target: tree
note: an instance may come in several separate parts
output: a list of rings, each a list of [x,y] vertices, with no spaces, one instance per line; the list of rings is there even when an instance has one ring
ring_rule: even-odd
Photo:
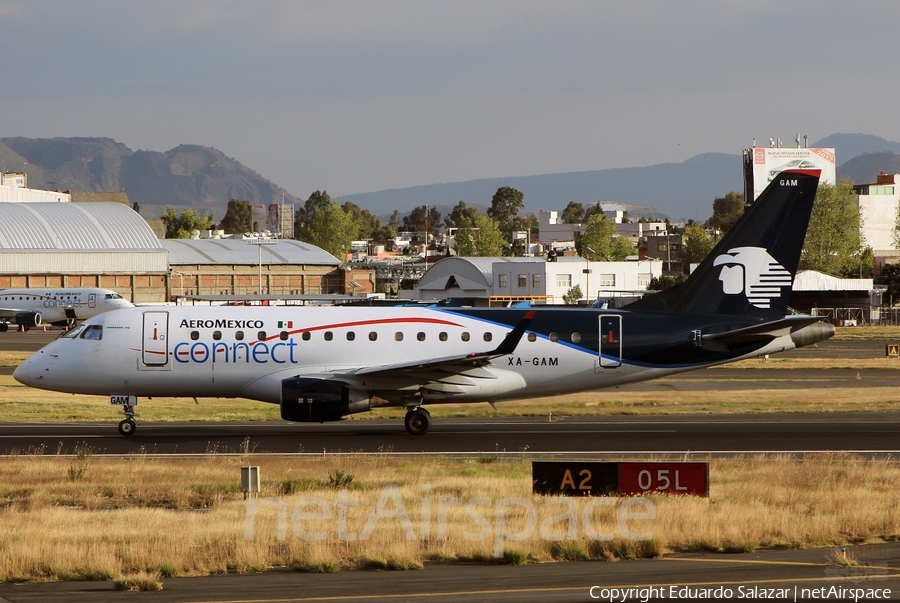
[[[584,207],[582,203],[572,201],[567,204],[560,217],[563,222],[569,224],[578,224],[584,222],[585,212]]]
[[[181,214],[177,214],[174,207],[167,205],[161,218],[166,230],[165,238],[170,239],[189,239],[193,230],[203,231],[213,228],[213,220],[209,212],[205,212],[201,215],[195,210],[191,208],[184,209]]]
[[[588,218],[586,230],[576,244],[580,255],[590,261],[622,261],[634,253],[634,249],[629,241],[615,235],[615,223],[600,213],[595,213]]]
[[[880,275],[879,282],[888,288],[882,295],[882,305],[889,305],[900,301],[900,264],[886,264],[882,269]]]
[[[683,274],[678,274],[674,276],[665,275],[658,277],[652,277],[647,288],[648,290],[657,291],[667,289],[685,281],[687,277]]]
[[[713,206],[713,215],[707,222],[709,227],[726,233],[742,215],[745,207],[745,201],[743,193],[731,191],[723,197],[714,199]]]
[[[567,291],[562,297],[563,301],[565,305],[577,305],[580,299],[584,296],[579,284],[576,284]]]
[[[243,233],[252,231],[252,206],[250,201],[235,199],[231,199],[228,204],[226,213],[218,227],[228,233]]]
[[[686,226],[685,231],[685,235],[686,239],[682,251],[682,260],[684,264],[699,263],[708,255],[715,245],[715,241],[706,231],[703,227],[695,223]]]
[[[465,224],[458,229],[456,236],[457,255],[466,257],[487,257],[500,256],[507,245],[495,220],[482,214],[476,214],[473,220]]]
[[[835,185],[820,182],[816,195],[800,261],[800,269],[810,269],[838,276],[853,276],[854,271],[858,271],[861,257],[864,252],[864,244],[860,231],[862,224],[861,214],[856,202],[852,181],[844,179]]]
[[[474,216],[478,213],[476,208],[468,206],[464,201],[460,200],[457,204],[444,219],[444,223],[446,228],[460,227],[465,222],[472,223]]]
[[[355,231],[353,238],[355,240],[367,240],[375,238],[375,233],[382,233],[382,222],[368,210],[362,208],[351,202],[345,202],[342,206],[343,210],[348,213],[354,225]]]
[[[442,217],[439,210],[433,206],[422,205],[413,209],[402,221],[402,230],[408,232],[413,232],[424,233],[427,229],[428,234],[437,235],[440,231]]]
[[[358,227],[354,222],[352,216],[336,202],[330,202],[326,207],[319,206],[312,214],[307,216],[307,220],[299,234],[299,239],[319,247],[331,254],[343,262]]]
[[[294,228],[295,238],[300,239],[299,233],[301,233],[315,214],[330,205],[331,201],[330,195],[325,191],[316,190],[310,196],[303,206],[296,210],[294,220]]]
[[[491,206],[487,211],[487,215],[497,222],[506,242],[510,240],[512,231],[520,230],[521,221],[517,214],[524,208],[524,194],[516,189],[509,187],[500,187],[492,197]]]

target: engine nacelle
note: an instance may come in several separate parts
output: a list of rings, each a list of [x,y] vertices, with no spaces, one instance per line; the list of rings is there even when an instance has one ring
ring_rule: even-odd
[[[367,411],[371,409],[369,396],[364,392],[352,389],[346,383],[335,380],[298,377],[282,380],[281,405],[281,419],[297,422],[325,422],[341,420],[346,415]]]
[[[15,315],[15,323],[20,326],[33,327],[41,326],[42,322],[42,318],[40,312],[23,312]]]

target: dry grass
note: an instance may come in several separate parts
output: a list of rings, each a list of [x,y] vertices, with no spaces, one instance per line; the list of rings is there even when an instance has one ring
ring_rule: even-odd
[[[794,460],[776,456],[711,461],[711,499],[655,497],[656,519],[629,519],[627,529],[652,536],[644,541],[626,539],[617,526],[617,507],[599,506],[591,516],[592,528],[614,536],[606,541],[587,537],[580,519],[590,499],[549,499],[531,494],[530,463],[524,459],[511,462],[425,458],[403,461],[387,458],[224,458],[213,455],[203,459],[101,458],[83,454],[79,458],[19,457],[0,459],[0,580],[113,579],[118,576],[166,577],[229,572],[251,572],[279,566],[324,573],[348,568],[417,569],[427,560],[452,559],[514,564],[532,561],[648,557],[667,551],[751,551],[761,547],[809,547],[894,539],[900,537],[900,466],[839,455]],[[251,538],[245,538],[247,506],[239,490],[239,464],[260,463],[264,489]],[[501,515],[511,534],[524,533],[522,541],[496,540],[498,501],[513,497],[532,504],[545,533],[525,533],[528,509],[508,504]],[[474,507],[486,521],[486,531],[472,518],[465,504],[485,495],[491,499]],[[277,505],[283,503],[287,513],[286,538],[279,539]],[[378,505],[385,513],[366,539],[360,538]],[[313,498],[331,506],[331,519],[314,519],[323,508],[308,504]],[[68,480],[71,466],[84,466],[83,480]],[[340,497],[356,499],[356,504],[345,504],[346,519],[339,519]],[[446,534],[440,534],[441,499],[446,502]],[[324,535],[324,541],[297,537],[302,531]],[[579,520],[571,525],[564,517],[570,504]],[[358,538],[339,538],[341,527]],[[398,515],[411,518],[406,528]]]

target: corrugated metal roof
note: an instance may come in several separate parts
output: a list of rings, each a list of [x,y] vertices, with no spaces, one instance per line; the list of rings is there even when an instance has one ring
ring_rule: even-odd
[[[163,247],[169,251],[169,265],[210,265],[214,264],[237,265],[256,265],[259,261],[259,253],[256,246],[241,239],[164,239],[159,241]],[[274,244],[261,245],[262,260],[263,264],[302,265],[318,265],[341,266],[340,261],[319,247],[301,241],[282,239],[274,240]]]
[[[0,249],[17,251],[28,250],[60,250],[83,251],[112,250],[125,252],[135,250],[161,250],[160,242],[142,217],[127,206],[117,203],[71,203],[3,203],[0,207]]]
[[[862,278],[850,279],[834,277],[817,271],[809,270],[798,271],[792,287],[792,291],[870,291],[874,287],[872,278]]]

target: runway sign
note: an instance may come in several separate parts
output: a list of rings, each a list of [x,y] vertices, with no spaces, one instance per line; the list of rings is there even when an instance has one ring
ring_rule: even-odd
[[[890,358],[900,357],[900,344],[887,344],[886,349],[886,356]]]
[[[534,461],[532,465],[533,489],[534,494],[576,496],[629,496],[645,494],[686,495],[709,497],[708,462],[622,462]]]

